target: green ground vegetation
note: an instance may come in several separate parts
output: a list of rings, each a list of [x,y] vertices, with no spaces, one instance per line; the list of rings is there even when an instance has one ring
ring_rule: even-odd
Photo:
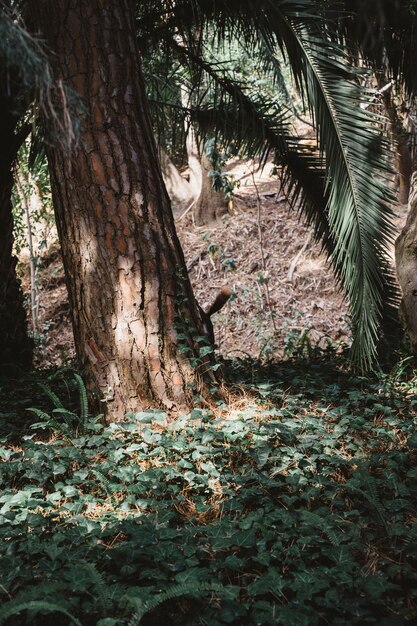
[[[67,389],[50,379],[42,389],[26,381],[26,395],[39,391],[36,400],[3,386],[1,390],[3,427],[0,446],[0,624],[109,626],[124,625],[274,625],[297,626],[377,624],[387,626],[416,623],[417,617],[417,380],[411,370],[369,377],[351,375],[334,359],[321,358],[316,363],[296,361],[263,367],[251,361],[226,364],[226,374],[235,391],[229,403],[212,410],[199,408],[173,419],[158,411],[137,413],[107,428],[87,414],[81,379],[70,377],[81,409],[66,409]],[[23,429],[19,418],[23,411],[38,423]],[[36,413],[25,411],[35,405]]]

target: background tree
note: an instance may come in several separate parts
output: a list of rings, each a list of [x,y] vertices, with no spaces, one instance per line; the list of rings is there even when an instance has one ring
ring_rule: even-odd
[[[23,367],[30,367],[32,360],[33,343],[27,332],[27,322],[23,296],[16,273],[17,260],[13,253],[13,217],[12,194],[14,179],[14,167],[18,158],[19,149],[32,130],[33,145],[39,144],[40,136],[35,131],[37,118],[41,112],[50,120],[47,141],[65,148],[70,144],[78,123],[72,107],[67,110],[70,114],[63,118],[54,106],[54,93],[55,87],[47,58],[38,44],[28,33],[20,21],[20,3],[3,0],[0,4],[0,102],[2,114],[0,122],[0,322],[0,364],[7,365],[13,364]],[[61,86],[61,91],[66,92],[66,88]]]
[[[34,67],[39,59],[29,42],[28,35],[13,21],[6,2],[0,6],[0,109],[2,113],[0,120],[0,329],[0,365],[14,365],[29,367],[32,361],[32,343],[27,334],[27,323],[23,295],[16,272],[17,259],[13,254],[13,217],[12,206],[13,168],[20,146],[30,132],[30,125],[21,121],[27,109],[27,92],[32,90],[34,77],[28,68],[30,61],[23,59],[23,50],[30,55]]]
[[[0,105],[2,113],[0,121],[0,320],[0,365],[17,365],[21,367],[30,367],[32,360],[33,341],[28,335],[26,314],[23,295],[16,272],[17,259],[13,253],[13,219],[12,192],[14,181],[13,169],[18,156],[19,149],[31,131],[31,123],[38,108],[52,113],[48,95],[52,87],[46,59],[35,42],[22,27],[11,7],[15,3],[1,2],[0,9]]]
[[[29,367],[32,361],[32,343],[27,334],[27,323],[23,297],[16,271],[17,259],[13,254],[13,219],[12,206],[13,166],[16,159],[18,150],[28,133],[27,127],[17,129],[20,115],[15,112],[13,95],[7,93],[7,75],[0,76],[0,106],[2,113],[0,123],[0,144],[1,148],[0,165],[0,301],[0,365],[18,365],[22,367]]]

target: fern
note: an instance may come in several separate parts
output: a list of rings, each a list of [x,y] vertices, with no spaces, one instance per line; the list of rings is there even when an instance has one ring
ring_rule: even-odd
[[[74,420],[78,420],[79,419],[77,415],[75,413],[64,408],[55,408],[57,409],[53,409],[52,413],[61,417],[65,424],[70,428],[74,425],[73,424]]]
[[[138,626],[145,615],[152,611],[165,602],[171,600],[184,596],[199,597],[207,592],[225,592],[224,586],[212,583],[205,583],[191,582],[176,585],[164,592],[145,601],[139,600],[135,602],[137,609],[129,622],[128,626]]]
[[[340,538],[337,533],[333,530],[325,519],[319,515],[313,512],[309,511],[303,511],[303,517],[310,522],[316,526],[328,539],[331,544],[335,547],[340,544]]]
[[[57,395],[46,385],[43,383],[38,383],[39,389],[40,387],[49,398],[52,402],[55,409],[56,408],[63,409],[64,407],[61,401]]]
[[[0,609],[0,624],[3,624],[7,619],[13,615],[15,615],[27,610],[37,613],[41,612],[44,613],[60,613],[71,619],[70,626],[82,626],[80,621],[67,611],[58,605],[44,601],[31,600],[33,601],[14,603],[8,603]]]
[[[85,434],[89,415],[87,390],[83,381],[79,373],[71,372],[78,388],[80,404],[80,411],[79,415],[71,410],[65,408],[58,395],[51,390],[49,386],[43,383],[38,383],[38,385],[51,401],[53,405],[52,413],[56,417],[61,418],[61,420],[56,419],[42,410],[34,408],[28,409],[32,411],[43,420],[43,423],[34,424],[34,427],[45,427],[46,424],[50,429],[58,432],[68,434],[73,431]],[[60,370],[60,375],[69,370]],[[51,379],[56,379],[57,373]]]
[[[94,564],[86,562],[84,566],[85,570],[89,573],[91,580],[94,585],[96,592],[97,597],[100,603],[100,608],[102,608],[102,612],[104,615],[108,613],[110,609],[111,604],[109,598],[109,592],[108,587],[105,582],[103,575],[97,569]]]
[[[364,488],[357,487],[349,483],[348,488],[354,492],[362,496],[372,507],[376,511],[380,524],[379,524],[388,536],[389,531],[384,512],[384,508],[381,502],[377,487],[376,481],[373,476],[365,472],[361,472],[360,475]]]
[[[95,470],[92,470],[93,475],[98,479],[101,485],[108,496],[111,496],[113,491],[112,486],[110,482],[104,474],[98,470],[93,469]]]
[[[36,416],[40,418],[46,422],[54,421],[52,417],[48,414],[40,409],[30,407],[32,408],[28,408],[25,410],[33,412]]]
[[[84,430],[89,415],[87,391],[84,382],[79,374],[74,373],[74,378],[77,383],[79,392],[80,404],[80,419]]]
[[[30,425],[32,429],[40,428],[44,428],[46,427],[56,432],[67,434],[69,429],[66,425],[61,423],[56,420],[49,414],[37,408],[28,408],[27,410],[32,412],[43,421],[39,422]]]

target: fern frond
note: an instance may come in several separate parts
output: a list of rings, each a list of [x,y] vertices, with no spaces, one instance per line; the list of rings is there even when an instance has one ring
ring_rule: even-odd
[[[59,409],[57,408],[62,409],[64,408],[63,404],[60,399],[48,386],[43,383],[39,382],[38,384],[39,388],[43,390],[44,392],[49,398],[53,404],[54,408]]]
[[[109,597],[109,590],[108,586],[105,581],[103,574],[97,570],[96,566],[92,563],[84,562],[84,568],[88,573],[94,585],[94,588],[96,592],[95,597],[99,597],[98,598],[100,602],[100,607],[103,615],[107,615],[111,607],[111,603]]]
[[[113,492],[113,488],[111,483],[105,475],[101,472],[99,470],[93,469],[92,472],[94,476],[98,479],[104,490],[108,496],[111,496]]]
[[[137,604],[137,610],[129,622],[129,626],[138,626],[145,615],[152,611],[165,602],[185,596],[200,597],[208,592],[225,593],[226,591],[223,586],[213,583],[200,583],[195,581],[190,583],[184,583],[173,586],[164,592],[145,601],[141,599]]]
[[[385,516],[385,510],[381,502],[376,481],[372,475],[365,471],[361,471],[358,475],[360,475],[361,482],[364,484],[364,487],[358,487],[348,483],[347,485],[348,489],[362,496],[371,506],[376,513],[380,522],[380,526],[386,534],[390,534]]]
[[[80,406],[80,417],[81,423],[84,428],[89,416],[88,399],[87,391],[84,382],[79,374],[74,373],[74,378],[77,383],[78,388],[79,392]]]
[[[35,614],[40,613],[58,613],[64,615],[69,619],[72,626],[82,626],[81,622],[70,613],[58,605],[49,602],[32,600],[33,601],[15,603],[12,601],[3,605],[0,610],[0,624],[2,624],[12,616],[23,612],[24,611],[31,611]]]
[[[31,407],[32,408],[28,408],[25,410],[33,412],[36,416],[40,418],[46,422],[54,422],[53,418],[50,415],[43,411],[37,408]]]

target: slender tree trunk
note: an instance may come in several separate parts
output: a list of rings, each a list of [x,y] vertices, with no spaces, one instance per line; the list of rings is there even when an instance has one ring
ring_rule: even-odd
[[[183,178],[178,170],[172,161],[162,148],[158,147],[158,151],[161,167],[163,179],[173,208],[174,215],[183,213],[192,203],[194,199],[193,191],[189,182]]]
[[[39,298],[37,282],[37,257],[35,256],[32,229],[30,206],[30,200],[18,173],[15,177],[16,188],[25,213],[27,234],[26,234],[29,251],[30,281],[30,309],[33,333],[38,333],[38,300]]]
[[[223,192],[215,190],[212,185],[212,178],[208,175],[212,169],[212,165],[207,156],[203,154],[200,163],[200,167],[202,172],[201,179],[202,182],[200,194],[194,206],[193,213],[196,225],[207,225],[217,220],[228,211],[227,201]]]
[[[22,129],[19,134],[15,132],[17,118],[7,110],[11,104],[3,100],[0,95],[0,109],[2,113],[0,117],[0,250],[0,366],[16,365],[27,369],[32,365],[33,349],[33,341],[28,337],[27,328],[27,320],[22,290],[16,272],[17,259],[13,254],[13,224],[12,201],[13,176],[12,169],[19,147],[27,134],[27,130]]]
[[[57,149],[48,149],[53,196],[66,273],[77,353],[90,385],[104,401],[108,419],[120,419],[125,412],[139,410],[151,404],[171,408],[189,405],[191,398],[190,384],[200,384],[200,377],[178,345],[178,328],[182,331],[187,354],[199,354],[190,334],[203,335],[202,319],[189,283],[183,256],[176,234],[169,199],[163,183],[150,123],[135,36],[135,28],[129,0],[30,0],[32,17],[55,55],[57,75],[83,97],[88,113],[81,135],[81,146],[70,156]]]
[[[197,226],[207,225],[213,222],[227,212],[227,202],[224,194],[215,190],[212,185],[212,180],[209,174],[212,166],[206,155],[202,154],[199,148],[195,131],[190,120],[187,120],[187,136],[186,143],[188,164],[190,172],[190,187],[193,193],[195,200],[193,207],[193,215],[194,221]],[[191,105],[190,100],[190,95],[184,86],[181,93],[183,106],[187,108]]]
[[[417,171],[412,176],[408,207],[408,215],[406,223],[400,235],[396,241],[395,248],[396,266],[398,279],[402,290],[402,299],[400,309],[400,314],[401,320],[409,337],[413,352],[417,355]]]
[[[408,136],[402,123],[396,106],[393,99],[392,88],[384,89],[384,85],[387,85],[387,80],[379,78],[378,82],[378,86],[381,91],[389,121],[389,132],[393,143],[396,149],[396,155],[398,179],[398,200],[400,204],[406,204],[409,198],[411,177],[413,170],[413,166],[411,154],[408,143]]]

